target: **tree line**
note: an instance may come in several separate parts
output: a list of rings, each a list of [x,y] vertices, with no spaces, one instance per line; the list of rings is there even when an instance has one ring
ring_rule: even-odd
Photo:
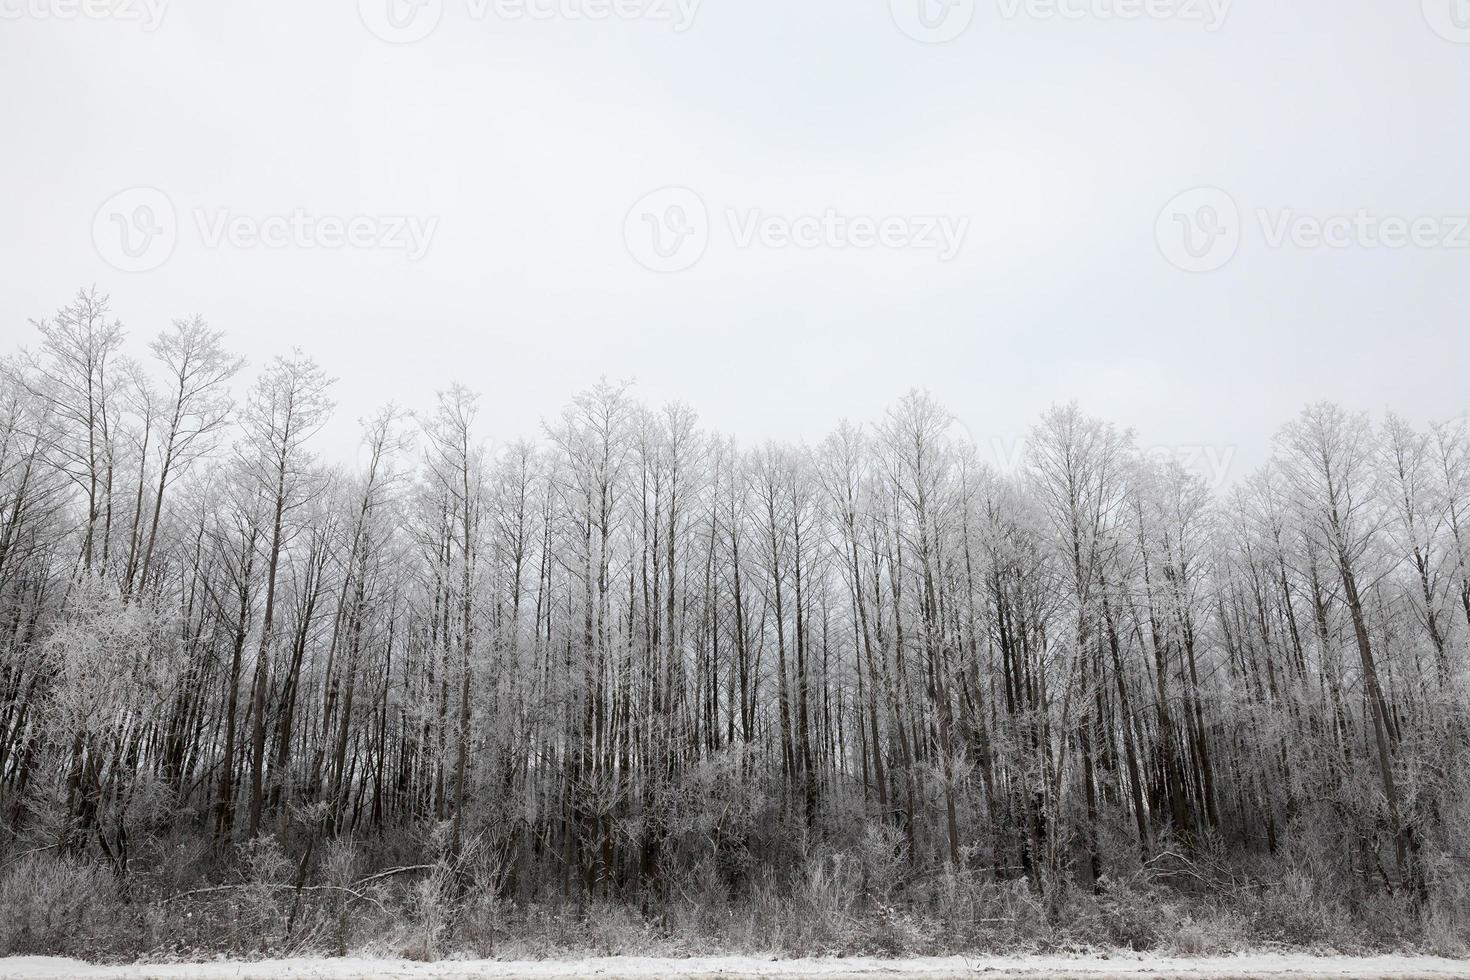
[[[304,879],[332,839],[414,839],[450,864],[476,854],[502,893],[659,900],[676,870],[697,869],[733,892],[762,872],[779,873],[816,841],[876,841],[918,874],[959,868],[1025,884],[1035,896],[1102,888],[1158,854],[1207,854],[1240,869],[1284,861],[1331,869],[1357,891],[1418,901],[1464,880],[1467,808],[1466,660],[1470,650],[1470,428],[1463,419],[1422,428],[1315,403],[1279,430],[1269,463],[1218,494],[1177,460],[1140,451],[1131,433],[1063,404],[1041,416],[1017,472],[997,473],[927,394],[908,393],[873,425],[841,424],[817,445],[743,444],[704,429],[688,405],[643,406],[626,385],[602,382],[575,396],[532,440],[494,442],[473,389],[455,384],[417,413],[389,405],[362,422],[362,449],[351,467],[322,462],[313,441],[333,412],[329,374],[299,350],[250,369],[201,318],[178,320],[135,357],[105,297],[90,289],[34,327],[33,342],[0,362],[0,820],[4,850],[51,848],[129,873],[149,843],[182,834],[224,853],[267,835],[289,842]]]

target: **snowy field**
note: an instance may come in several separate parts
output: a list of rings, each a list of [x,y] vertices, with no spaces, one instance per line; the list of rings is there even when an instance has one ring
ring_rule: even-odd
[[[740,957],[673,959],[618,957],[563,961],[450,961],[426,964],[401,960],[309,959],[191,964],[95,966],[76,960],[54,957],[17,957],[0,959],[0,978],[7,980],[130,980],[199,978],[203,980],[299,978],[303,980],[366,980],[370,978],[528,978],[548,980],[577,977],[638,980],[763,977],[862,978],[938,980],[967,977],[1001,980],[1008,978],[1076,978],[1082,980],[1197,978],[1359,978],[1366,980],[1405,980],[1409,978],[1470,978],[1470,961],[1428,957],[1316,957],[1301,955],[1252,955],[1214,958],[1182,959],[1132,957],[1088,958],[1046,957],[871,959],[866,958],[781,960]]]

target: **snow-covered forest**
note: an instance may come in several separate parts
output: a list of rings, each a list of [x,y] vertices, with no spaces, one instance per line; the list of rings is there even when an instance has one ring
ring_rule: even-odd
[[[354,464],[333,462],[316,437],[334,411],[331,364],[299,351],[247,366],[202,318],[180,320],[153,339],[125,329],[93,289],[43,319],[0,361],[0,863],[0,951],[133,955],[167,949],[383,949],[423,956],[517,948],[895,951],[1092,944],[1201,952],[1257,943],[1463,952],[1470,916],[1470,423],[1417,424],[1318,402],[1282,423],[1267,465],[1216,490],[1175,458],[1142,451],[1127,428],[1063,404],[1037,418],[1018,469],[1000,473],[929,395],[901,395],[882,418],[839,424],[816,444],[738,443],[704,427],[692,405],[643,405],[634,388],[604,380],[547,411],[542,432],[508,433],[478,409],[473,376],[426,405],[388,406],[365,420]]]

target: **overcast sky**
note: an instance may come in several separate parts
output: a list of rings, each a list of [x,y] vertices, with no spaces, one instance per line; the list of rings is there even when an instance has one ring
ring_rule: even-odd
[[[1469,406],[1470,214],[1470,2],[1456,0],[1014,0],[560,0],[173,0],[0,0],[0,194],[0,337],[11,351],[81,285],[96,283],[141,346],[173,318],[201,313],[257,366],[297,344],[338,376],[338,417],[327,442],[350,445],[355,420],[389,398],[419,408],[452,379],[483,392],[484,434],[495,443],[529,434],[598,375],[632,379],[645,401],[688,400],[706,425],[744,439],[820,439],[840,416],[870,421],[909,387],[928,387],[986,448],[1023,433],[1049,403],[1077,398],[1087,411],[1135,428],[1143,445],[1207,446],[1248,466],[1265,456],[1272,433],[1307,401],[1325,397],[1375,412],[1391,406],[1420,421],[1459,414]]]

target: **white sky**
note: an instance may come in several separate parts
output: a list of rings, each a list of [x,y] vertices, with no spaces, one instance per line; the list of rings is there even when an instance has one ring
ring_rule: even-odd
[[[1049,403],[1076,397],[1088,411],[1138,430],[1141,443],[1204,446],[1254,465],[1279,425],[1316,397],[1427,420],[1465,411],[1470,230],[1456,248],[1271,248],[1254,211],[1417,217],[1470,215],[1470,42],[1470,2],[1456,0],[1236,0],[1218,31],[1184,19],[1103,19],[1113,0],[1059,0],[1081,19],[1043,18],[1044,0],[979,0],[969,29],[945,45],[919,44],[898,28],[888,0],[702,0],[687,31],[658,19],[474,16],[477,0],[444,0],[439,27],[416,44],[387,44],[364,26],[400,0],[172,0],[152,31],[142,0],[86,0],[111,17],[77,15],[76,0],[0,0],[0,195],[0,342],[10,351],[81,285],[96,283],[133,334],[135,351],[172,318],[201,313],[257,366],[297,343],[338,376],[338,417],[325,439],[350,451],[357,419],[388,398],[419,408],[453,378],[482,391],[485,435],[496,442],[529,434],[598,375],[635,379],[645,401],[688,400],[707,426],[753,440],[821,438],[841,416],[870,421],[909,387],[928,387],[985,446],[1023,433]],[[926,250],[737,247],[725,210],[792,217],[832,210],[849,217],[943,215],[970,219],[962,251],[948,263]],[[313,216],[410,215],[438,221],[426,255],[414,262],[402,250],[207,245],[197,214],[263,218],[300,211]],[[1203,184],[1225,188],[1241,209],[1240,250],[1222,269],[1197,275],[1171,266],[1155,240],[1155,219],[1175,194]],[[624,237],[624,217],[645,194],[670,184],[695,190],[709,209],[710,246],[692,269],[660,275],[637,264]],[[111,196],[138,185],[161,189],[177,211],[177,247],[157,269],[124,273],[107,264],[94,241],[93,218]],[[1177,13],[1194,13],[1194,0],[1149,0]],[[528,0],[576,12],[588,0]]]

